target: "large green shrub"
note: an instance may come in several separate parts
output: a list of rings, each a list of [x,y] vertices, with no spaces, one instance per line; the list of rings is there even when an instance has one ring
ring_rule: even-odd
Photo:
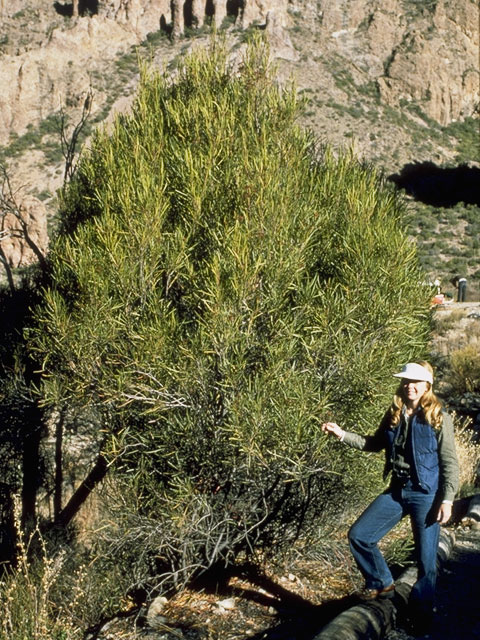
[[[264,44],[255,40],[238,69],[230,68],[224,48],[217,42],[184,60],[174,80],[144,69],[138,96],[131,115],[117,118],[111,130],[98,133],[64,197],[61,230],[50,252],[50,280],[29,342],[42,363],[44,397],[49,403],[106,408],[113,421],[102,425],[109,437],[107,450],[123,492],[123,514],[114,537],[118,554],[135,562],[141,557],[160,577],[182,583],[197,572],[259,550],[277,552],[288,547],[299,534],[309,534],[350,501],[358,501],[372,483],[372,459],[334,445],[319,433],[319,424],[331,413],[347,427],[374,428],[393,389],[390,373],[408,359],[424,356],[428,332],[427,291],[420,285],[415,250],[402,231],[402,204],[370,167],[361,165],[349,152],[336,159],[330,151],[318,149],[312,137],[296,125],[298,107],[294,87],[281,89],[275,84]],[[146,577],[139,568],[138,582]]]

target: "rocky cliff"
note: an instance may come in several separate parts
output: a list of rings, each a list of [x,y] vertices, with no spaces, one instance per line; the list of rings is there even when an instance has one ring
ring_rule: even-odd
[[[219,28],[224,21],[243,29],[254,23],[264,24],[276,14],[275,24],[282,24],[286,21],[287,0],[249,0],[237,3],[217,0],[213,2],[172,2],[168,0],[107,0],[103,2],[84,1],[47,3],[43,0],[4,1],[0,3],[0,22],[4,36],[0,40],[0,145],[7,147],[12,140],[27,135],[48,117],[62,109],[75,119],[92,87],[95,94],[93,116],[104,109],[109,99],[108,90],[98,79],[108,77],[115,60],[146,39],[148,34],[162,32],[180,38],[186,28],[199,29],[207,22],[214,22]],[[52,193],[61,185],[61,170],[54,166],[46,167],[36,153],[34,161],[30,150],[9,166],[18,194],[17,204],[29,226],[42,254],[47,248],[45,207],[31,193],[45,191]],[[26,264],[36,259],[31,249],[23,242],[11,216],[0,213],[3,232],[2,249],[11,268]],[[171,45],[165,53],[165,59],[178,53],[178,47]],[[134,86],[130,86],[126,93],[134,93]]]
[[[148,34],[163,30],[181,35],[186,27],[197,28],[203,26],[205,20],[213,20],[219,27],[227,17],[243,28],[255,22],[265,23],[268,13],[274,11],[282,20],[286,18],[287,0],[270,1],[250,0],[243,3],[232,3],[225,0],[208,3],[193,0],[184,3],[167,0],[109,0],[104,2],[80,4],[80,16],[71,18],[72,5],[57,2],[50,5],[41,0],[28,0],[19,11],[20,2],[3,3],[0,7],[0,17],[4,38],[0,69],[2,92],[0,99],[0,145],[6,145],[11,134],[23,135],[31,127],[62,106],[81,103],[91,83],[92,72],[145,39]],[[28,29],[36,19],[31,39],[18,40],[16,31]],[[180,8],[180,12],[171,11],[176,6]]]
[[[414,101],[432,118],[442,124],[471,115],[479,102],[479,52],[478,4],[471,0],[427,0],[423,2],[407,2],[403,0],[351,0],[347,2],[318,2],[317,18],[320,23],[319,36],[321,47],[335,48],[342,56],[350,56],[354,64],[352,73],[364,74],[377,82],[381,101],[393,106]]]
[[[26,146],[27,136],[61,108],[75,118],[91,88],[95,95],[92,115],[99,121],[113,108],[125,108],[135,90],[136,72],[122,76],[116,63],[149,38],[156,62],[164,67],[187,46],[206,23],[227,28],[233,47],[240,31],[254,24],[267,29],[279,67],[280,80],[293,75],[301,91],[310,92],[310,115],[303,120],[321,137],[339,146],[354,136],[359,154],[376,163],[407,160],[415,147],[415,159],[440,163],[453,158],[451,141],[428,142],[433,125],[442,126],[475,114],[480,100],[478,58],[478,8],[476,0],[210,0],[84,0],[48,2],[44,0],[0,0],[0,86],[0,144],[13,179],[30,197],[43,191],[52,196],[62,181],[61,159],[53,163],[43,158],[41,148],[49,134],[37,138],[33,149]],[[21,264],[30,258],[17,247],[9,257],[11,265]],[[24,152],[9,156],[9,147],[19,137],[26,144]],[[195,42],[208,41],[197,36]],[[164,33],[163,39],[151,37]],[[117,94],[113,95],[113,77]]]

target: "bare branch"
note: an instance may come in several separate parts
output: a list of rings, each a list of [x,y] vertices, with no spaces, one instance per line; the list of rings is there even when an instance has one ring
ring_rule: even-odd
[[[2,247],[0,242],[0,261],[4,268],[9,286],[9,287],[12,292],[15,291],[15,283],[14,283],[12,270],[9,264]]]
[[[21,186],[15,190],[12,185],[6,166],[0,165],[0,220],[1,224],[0,237],[0,241],[7,237],[19,238],[25,241],[36,257],[43,269],[46,265],[45,257],[40,248],[30,235],[28,225],[24,215],[24,210],[20,204],[18,195],[24,187]],[[6,271],[8,281],[11,289],[14,290],[13,276],[12,271],[5,254],[0,243],[0,261],[3,265]],[[20,227],[5,229],[5,222],[7,215],[13,216]]]
[[[189,408],[191,406],[185,398],[172,392],[168,391],[165,387],[154,375],[144,371],[136,371],[135,373],[148,381],[144,383],[140,383],[132,386],[130,391],[122,393],[121,396],[125,401],[124,406],[132,402],[139,402],[151,406],[155,406],[164,410],[175,408]]]
[[[64,188],[68,181],[72,179],[77,167],[77,148],[80,135],[84,128],[90,116],[93,100],[93,91],[90,87],[83,105],[79,122],[75,126],[70,135],[67,130],[67,117],[65,111],[61,109],[59,124],[62,153],[65,159],[64,182]]]

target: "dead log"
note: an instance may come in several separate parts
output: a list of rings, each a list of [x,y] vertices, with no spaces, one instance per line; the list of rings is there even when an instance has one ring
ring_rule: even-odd
[[[381,638],[393,628],[393,624],[396,608],[391,599],[378,600],[354,606],[339,615],[331,622],[318,634],[314,638],[314,640],[372,640]]]
[[[440,537],[438,549],[437,554],[437,562],[439,567],[448,560],[452,553],[453,549],[455,545],[455,535],[453,531],[445,529],[441,529],[440,533]]]
[[[470,526],[474,530],[480,530],[480,494],[475,494],[471,499],[467,511],[465,515],[461,521],[462,525],[466,526]]]
[[[411,567],[396,581],[395,599],[376,600],[372,602],[358,604],[346,610],[329,623],[312,640],[379,640],[395,627],[395,622],[399,609],[404,609],[407,605],[411,589],[417,578],[417,568]],[[440,535],[440,539],[437,557],[437,561],[440,565],[450,556],[455,542],[454,533],[442,528]]]

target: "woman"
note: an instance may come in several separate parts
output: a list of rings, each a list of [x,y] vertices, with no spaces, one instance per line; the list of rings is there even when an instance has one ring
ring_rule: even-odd
[[[410,515],[418,565],[418,579],[411,592],[410,601],[415,616],[420,614],[424,622],[432,616],[436,576],[436,559],[439,536],[439,525],[447,522],[451,516],[453,500],[458,487],[458,463],[455,450],[453,423],[451,417],[443,411],[439,400],[433,392],[433,370],[428,362],[407,363],[401,372],[393,375],[401,380],[392,404],[375,433],[370,436],[363,436],[343,430],[337,423],[327,422],[322,425],[322,430],[355,448],[365,451],[386,451],[385,476],[392,471],[390,486],[385,492],[378,496],[353,525],[349,532],[350,549],[365,580],[365,587],[358,595],[365,600],[393,597],[395,588],[392,575],[377,545],[378,541],[406,515]]]

